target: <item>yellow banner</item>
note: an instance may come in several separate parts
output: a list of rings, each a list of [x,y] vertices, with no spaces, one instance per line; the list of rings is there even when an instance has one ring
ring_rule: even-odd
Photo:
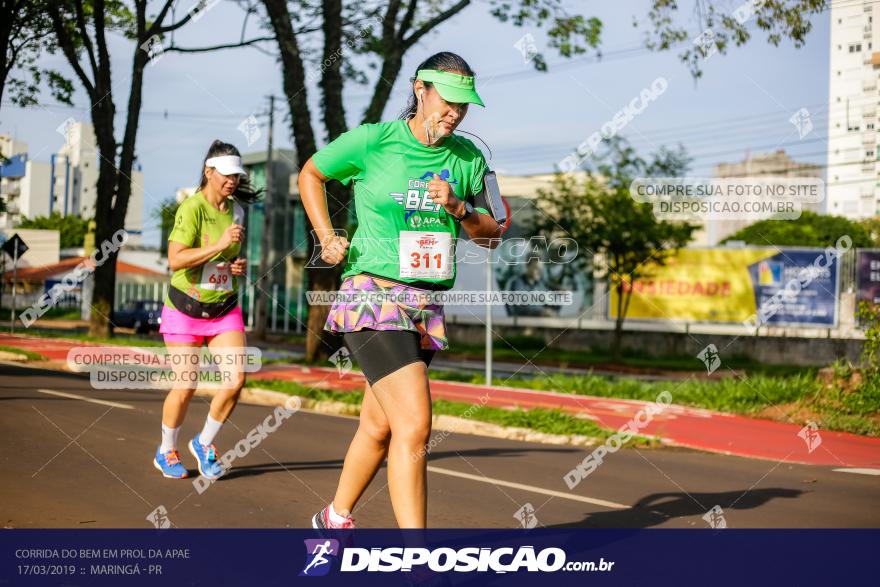
[[[626,315],[627,319],[733,322],[743,322],[756,312],[754,285],[748,269],[750,265],[778,254],[778,249],[747,249],[682,249],[674,256],[668,258],[664,266],[653,265],[648,268],[649,275],[641,277],[632,284],[633,294]],[[617,317],[618,297],[616,290],[611,290],[609,315],[612,319]]]

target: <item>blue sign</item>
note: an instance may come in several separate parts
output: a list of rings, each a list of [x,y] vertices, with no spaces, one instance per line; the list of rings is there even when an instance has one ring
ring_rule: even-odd
[[[27,153],[12,155],[7,161],[0,165],[0,177],[11,178],[21,178],[25,176],[26,172],[26,165],[28,158]]]
[[[831,327],[837,324],[840,249],[829,248],[825,250],[782,249],[778,254],[750,265],[749,272],[753,282],[757,312],[757,325],[797,325]]]

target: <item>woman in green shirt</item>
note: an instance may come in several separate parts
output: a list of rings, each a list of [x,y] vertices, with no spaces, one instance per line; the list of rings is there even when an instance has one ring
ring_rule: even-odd
[[[238,282],[246,271],[246,260],[238,257],[244,238],[244,211],[239,202],[249,204],[259,195],[251,188],[238,151],[233,145],[219,141],[213,142],[205,158],[198,191],[179,205],[173,229],[169,235],[168,255],[169,265],[174,272],[162,312],[160,330],[174,362],[174,383],[164,402],[162,421],[162,440],[154,459],[154,466],[167,478],[185,478],[189,473],[181,462],[177,448],[177,437],[191,398],[199,382],[200,347],[206,343],[213,355],[220,356],[221,376],[220,387],[214,396],[202,431],[189,441],[188,448],[196,459],[199,472],[206,478],[217,479],[223,472],[213,440],[234,408],[244,383],[243,371],[245,335],[241,310],[238,304]]]
[[[474,87],[474,73],[463,58],[445,51],[429,58],[417,68],[408,107],[399,120],[363,125],[341,135],[307,161],[298,177],[302,202],[320,241],[323,260],[333,265],[346,261],[340,295],[330,311],[325,329],[340,333],[367,379],[359,426],[347,454],[334,500],[311,520],[315,528],[354,528],[351,511],[387,456],[390,498],[400,528],[426,527],[426,447],[431,433],[431,402],[427,368],[435,352],[448,347],[442,305],[428,301],[423,294],[450,289],[455,282],[455,242],[462,228],[477,244],[495,248],[502,229],[484,209],[474,209],[474,196],[481,191],[486,164],[481,151],[470,141],[454,133],[472,104],[484,105]],[[358,227],[351,241],[335,233],[330,221],[323,184],[330,179],[353,184]]]

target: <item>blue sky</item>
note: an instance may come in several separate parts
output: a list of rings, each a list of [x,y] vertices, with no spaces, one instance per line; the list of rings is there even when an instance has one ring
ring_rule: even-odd
[[[773,48],[753,25],[754,38],[747,46],[712,56],[704,64],[704,76],[696,83],[673,52],[656,53],[633,50],[643,42],[643,29],[632,28],[633,17],[646,14],[648,0],[623,3],[569,1],[570,9],[603,20],[602,50],[610,57],[600,62],[579,58],[575,64],[553,68],[564,60],[545,48],[546,38],[541,29],[499,23],[487,13],[487,3],[475,3],[410,50],[383,119],[395,118],[405,104],[408,81],[418,63],[437,50],[452,50],[462,55],[477,73],[477,86],[487,108],[472,107],[460,128],[480,135],[493,149],[492,167],[508,175],[550,172],[554,165],[660,76],[670,82],[667,90],[619,133],[645,154],[663,145],[683,144],[695,159],[690,172],[709,175],[716,163],[741,160],[749,148],[755,153],[783,148],[796,159],[824,164],[827,132],[829,11],[813,17],[813,28],[804,47],[796,50],[788,40]],[[266,149],[266,132],[249,148],[237,127],[246,116],[266,111],[267,94],[283,95],[281,69],[273,57],[251,48],[203,54],[169,53],[147,68],[137,150],[145,177],[145,244],[158,244],[158,231],[149,213],[179,187],[192,185],[198,178],[201,160],[212,139],[218,138],[237,144],[242,151]],[[76,80],[75,109],[50,107],[23,110],[4,103],[0,109],[0,133],[11,133],[28,143],[32,159],[45,160],[64,143],[55,129],[67,118],[87,118],[87,98]],[[174,42],[183,47],[237,41],[241,26],[241,11],[223,0],[196,21],[180,29]],[[132,44],[120,38],[112,38],[114,97],[118,112],[125,112]],[[513,45],[529,31],[551,65],[549,74],[536,73]],[[349,126],[356,125],[369,100],[371,86],[347,85],[346,104]],[[284,100],[276,113],[275,140],[279,148],[292,145]],[[789,119],[799,108],[808,108],[815,129],[801,140]],[[323,145],[316,87],[308,88],[316,130]],[[41,60],[70,73],[61,55]],[[689,19],[691,3],[686,1],[680,18]],[[255,36],[262,34],[252,21],[248,31]],[[121,137],[123,121],[118,117],[117,134]],[[693,37],[700,33],[692,22]],[[273,42],[263,45],[274,52]]]

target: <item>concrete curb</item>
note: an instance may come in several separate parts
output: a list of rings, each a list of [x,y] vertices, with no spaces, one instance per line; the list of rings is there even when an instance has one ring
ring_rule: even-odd
[[[599,444],[599,439],[581,435],[564,435],[544,433],[525,428],[508,427],[466,418],[437,414],[432,417],[432,433],[440,432],[475,435],[488,437],[556,445],[593,446]],[[301,403],[301,409],[305,411],[338,416],[357,417],[359,413],[359,406],[331,400],[316,400],[299,396]],[[242,392],[240,401],[253,404],[272,406],[284,406],[292,395],[259,388],[246,387]],[[210,390],[197,391],[197,394],[209,396],[213,394]]]

